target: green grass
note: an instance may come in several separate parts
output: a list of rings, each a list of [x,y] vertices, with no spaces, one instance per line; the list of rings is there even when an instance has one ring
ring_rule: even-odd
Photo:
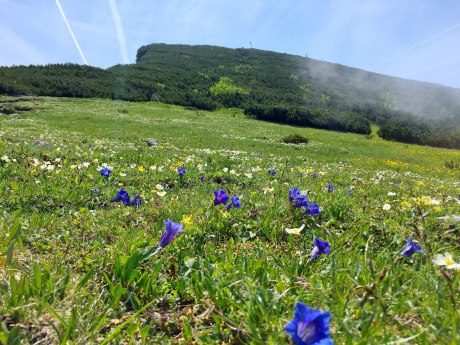
[[[246,118],[236,109],[210,113],[154,103],[133,103],[95,99],[30,98],[14,104],[31,107],[35,110],[14,115],[0,115],[0,343],[217,343],[289,344],[290,340],[283,327],[292,319],[296,301],[332,313],[331,334],[337,344],[455,344],[460,342],[460,272],[433,264],[437,253],[449,252],[459,262],[459,223],[437,219],[446,215],[459,215],[460,169],[453,162],[460,162],[460,151],[406,145],[363,136],[266,123]],[[289,190],[296,186],[321,208],[320,216],[309,216],[288,203]],[[155,253],[167,219],[184,224],[184,229],[170,245]],[[138,208],[109,202],[121,188],[140,195],[146,203]],[[213,206],[214,189],[241,197],[241,209]],[[310,257],[313,235],[330,243],[331,253],[311,261]],[[418,241],[427,254],[399,257],[408,237]],[[306,145],[287,145],[281,138],[297,133],[311,140]],[[98,173],[106,163],[113,171],[107,180]],[[288,234],[285,229],[304,225],[301,235]],[[183,178],[178,177],[177,168],[183,166],[188,170]],[[149,137],[158,140],[158,147],[147,147]],[[50,148],[33,144],[37,140],[49,142]],[[327,193],[328,182],[336,189]],[[276,169],[276,175],[267,174],[268,169]]]

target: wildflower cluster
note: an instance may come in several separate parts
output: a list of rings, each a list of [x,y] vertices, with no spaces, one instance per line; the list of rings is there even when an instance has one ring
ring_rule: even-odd
[[[308,215],[313,215],[311,216],[317,215],[321,213],[319,206],[317,203],[309,202],[308,199],[307,195],[301,195],[301,194],[297,187],[295,187],[289,190],[289,200],[296,208],[300,208],[305,207],[305,213]]]

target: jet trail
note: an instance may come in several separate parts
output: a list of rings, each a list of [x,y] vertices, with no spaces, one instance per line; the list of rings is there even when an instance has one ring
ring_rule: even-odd
[[[116,29],[117,36],[123,60],[125,64],[129,64],[129,60],[126,42],[122,25],[116,2],[116,0],[108,0],[111,10],[112,16]]]
[[[439,37],[447,33],[448,32],[453,30],[460,26],[460,23],[457,24],[438,33],[433,36],[418,43],[394,55],[370,67],[370,69],[373,69],[380,66],[385,64],[392,60],[401,56],[409,52],[414,49],[426,44]]]
[[[55,0],[63,19],[66,24],[67,27],[73,40],[76,47],[81,57],[84,62],[84,64],[88,65],[88,63],[83,53],[77,40],[69,23],[64,12],[59,0]]]

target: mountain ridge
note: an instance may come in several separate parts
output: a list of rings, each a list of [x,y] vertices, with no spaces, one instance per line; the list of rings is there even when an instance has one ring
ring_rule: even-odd
[[[251,48],[229,48],[206,45],[190,45],[155,43],[138,48],[136,56],[136,63],[125,65],[120,64],[104,69],[73,64],[37,66],[0,67],[0,93],[79,97],[97,97],[137,101],[158,100],[162,102],[208,110],[232,107],[244,109],[246,114],[259,119],[335,130],[369,134],[372,122],[380,126],[382,137],[406,142],[448,147],[460,147],[459,140],[455,139],[460,126],[460,89],[437,84],[393,77],[335,63],[289,54]],[[454,136],[454,142],[445,143],[442,136]]]

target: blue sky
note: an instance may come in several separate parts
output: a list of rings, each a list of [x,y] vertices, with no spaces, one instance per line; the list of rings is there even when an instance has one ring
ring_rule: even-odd
[[[152,43],[208,44],[233,48],[250,47],[310,57],[389,75],[441,84],[460,88],[460,0],[296,0],[108,0],[0,0],[0,66],[58,63],[85,63],[104,68],[117,64],[135,62],[136,51],[140,46]]]

